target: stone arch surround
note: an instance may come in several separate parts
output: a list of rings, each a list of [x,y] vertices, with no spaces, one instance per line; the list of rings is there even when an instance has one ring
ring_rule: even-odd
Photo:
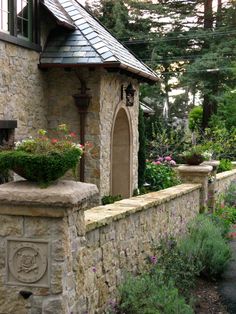
[[[127,110],[125,107],[122,107],[117,110],[114,121],[112,132],[111,157],[111,195],[121,195],[123,199],[131,196],[132,168],[132,160],[131,156],[132,152],[132,139],[131,124]]]

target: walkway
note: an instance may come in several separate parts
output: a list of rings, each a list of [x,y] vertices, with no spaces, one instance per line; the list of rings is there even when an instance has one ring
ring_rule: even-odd
[[[234,225],[233,230],[233,232],[231,232],[233,239],[230,243],[230,245],[232,249],[233,255],[231,260],[227,269],[224,273],[222,277],[222,281],[220,283],[219,289],[225,304],[227,305],[228,311],[231,314],[236,314],[236,225]]]

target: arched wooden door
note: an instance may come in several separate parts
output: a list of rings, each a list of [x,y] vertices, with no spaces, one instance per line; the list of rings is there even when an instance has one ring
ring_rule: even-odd
[[[112,167],[111,190],[113,196],[117,195],[121,195],[123,199],[131,196],[131,157],[130,159],[131,151],[131,142],[130,127],[128,118],[125,109],[121,108],[118,113],[116,117],[114,126],[113,130],[112,149]]]

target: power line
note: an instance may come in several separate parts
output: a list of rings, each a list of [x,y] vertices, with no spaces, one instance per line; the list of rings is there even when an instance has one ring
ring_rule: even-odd
[[[200,28],[196,31],[202,30],[204,32],[204,36],[210,35],[213,34],[221,34],[219,33],[225,34],[229,34],[231,33],[230,30],[235,30],[235,27],[233,26],[231,27],[222,27],[219,29],[225,30],[221,32],[221,31],[214,30],[212,31],[202,29],[204,28]],[[191,33],[193,34],[197,32],[187,31],[171,31],[169,32],[164,33],[167,34],[178,34],[182,35],[183,38],[183,33]],[[129,41],[130,39],[130,37],[120,37],[119,40],[122,41]],[[155,33],[153,32],[148,33],[151,34],[155,35]],[[172,38],[181,38],[178,36],[174,37]],[[158,30],[156,33],[160,33]],[[145,40],[145,36],[143,40]],[[142,40],[141,38],[140,40]],[[228,30],[230,31],[227,31]]]
[[[179,73],[177,74],[195,73],[217,73],[221,71],[222,70],[235,70],[236,68],[230,67],[219,67],[221,68],[213,69],[197,70],[188,70],[179,72],[171,70],[172,71],[160,72],[156,74],[164,75],[171,74],[171,73],[175,74]]]
[[[195,38],[189,35],[187,36],[185,35],[177,37],[166,38],[166,37],[154,39],[145,40],[141,40],[137,39],[137,40],[126,41],[122,41],[123,44],[128,45],[147,44],[154,43],[160,41],[166,42],[171,41],[177,41],[186,39],[199,40],[202,38],[208,37],[210,35],[214,37],[216,37],[220,35],[229,35],[236,34],[236,31],[232,31],[230,32],[221,32],[216,34],[212,33],[195,35],[196,36]]]

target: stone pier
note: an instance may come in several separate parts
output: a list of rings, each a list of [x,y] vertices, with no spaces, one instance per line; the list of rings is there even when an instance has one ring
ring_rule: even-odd
[[[76,254],[85,241],[85,233],[84,210],[95,205],[98,191],[95,185],[71,181],[60,181],[46,189],[42,189],[26,181],[7,183],[0,186],[0,308],[0,313],[15,314],[62,314],[75,313],[77,282],[77,267]]]

